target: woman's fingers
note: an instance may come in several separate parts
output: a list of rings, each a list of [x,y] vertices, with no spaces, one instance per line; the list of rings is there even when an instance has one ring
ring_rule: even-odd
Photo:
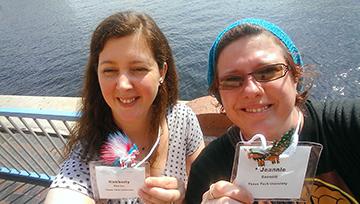
[[[204,203],[209,204],[242,204],[242,202],[240,202],[228,197],[221,197],[221,198],[209,200],[206,202]]]
[[[219,181],[211,185],[208,191],[204,193],[203,197],[203,201],[207,201],[206,203],[208,203],[208,201],[214,200],[220,200],[223,198],[229,198],[233,200],[237,201],[241,203],[251,203],[253,202],[253,198],[251,194],[244,188],[238,186],[232,183],[225,181]]]
[[[161,200],[146,192],[142,189],[140,189],[138,193],[138,194],[141,199],[143,203],[148,204],[156,203],[160,204],[165,203],[169,203],[169,201],[167,201]]]
[[[181,198],[181,194],[179,190],[175,189],[165,189],[157,187],[153,187],[147,188],[149,187],[143,187],[140,192],[147,194],[145,195],[147,200],[155,201],[156,200],[163,201],[174,202],[180,199]],[[143,194],[139,195],[142,197]]]
[[[164,177],[149,177],[145,179],[145,185],[147,186],[154,187],[158,187],[168,189],[176,189],[180,186],[179,183],[178,179],[177,179],[174,177],[168,177],[162,176]]]
[[[173,202],[180,201],[184,198],[184,194],[185,190],[183,182],[173,177],[148,177],[145,181],[145,185],[140,189],[139,194],[139,195],[145,203],[168,203]]]

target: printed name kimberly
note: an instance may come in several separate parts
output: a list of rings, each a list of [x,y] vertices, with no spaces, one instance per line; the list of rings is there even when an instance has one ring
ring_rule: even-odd
[[[130,184],[130,181],[128,180],[108,180],[108,183],[113,184]]]

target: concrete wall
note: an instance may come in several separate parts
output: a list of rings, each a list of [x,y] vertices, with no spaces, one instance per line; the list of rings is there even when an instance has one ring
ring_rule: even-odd
[[[60,97],[38,96],[26,96],[6,95],[0,95],[0,108],[29,108],[37,110],[45,110],[68,111],[76,111],[79,103],[80,103],[80,98],[78,97]]]

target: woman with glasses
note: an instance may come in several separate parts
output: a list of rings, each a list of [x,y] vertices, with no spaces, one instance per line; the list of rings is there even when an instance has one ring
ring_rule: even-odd
[[[323,145],[323,150],[319,162],[313,189],[310,199],[315,203],[319,203],[336,200],[348,203],[356,203],[356,199],[360,199],[360,152],[358,146],[360,142],[360,100],[328,101],[324,103],[318,103],[307,100],[308,92],[304,85],[306,72],[298,50],[288,35],[277,26],[264,20],[258,19],[243,19],[232,24],[219,34],[212,47],[209,54],[208,81],[210,94],[216,97],[228,117],[234,124],[224,135],[211,143],[206,147],[192,165],[186,196],[187,203],[249,203],[253,202],[252,192],[244,187],[238,186],[230,182],[233,166],[236,144],[240,141],[244,142],[252,139],[254,135],[261,134],[265,136],[267,141],[278,141],[288,131],[298,127],[298,139],[302,141],[312,141]]]

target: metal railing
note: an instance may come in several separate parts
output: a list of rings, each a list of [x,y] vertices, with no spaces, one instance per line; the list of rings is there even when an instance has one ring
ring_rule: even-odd
[[[71,127],[78,118],[78,114],[73,112],[48,111],[28,109],[0,108],[0,179],[8,180],[47,187],[51,184],[53,177],[57,174],[59,167],[64,158],[62,152],[69,136]]]
[[[63,149],[68,139],[71,128],[79,117],[78,113],[74,112],[54,111],[33,109],[3,108],[0,107],[0,203],[42,203],[45,198],[49,186],[59,170],[59,166],[64,159],[63,153]],[[210,131],[218,126],[212,122],[219,119],[212,115],[202,114],[197,114],[200,124],[205,134],[212,135],[215,131]],[[216,137],[204,136],[205,142],[208,143]]]

